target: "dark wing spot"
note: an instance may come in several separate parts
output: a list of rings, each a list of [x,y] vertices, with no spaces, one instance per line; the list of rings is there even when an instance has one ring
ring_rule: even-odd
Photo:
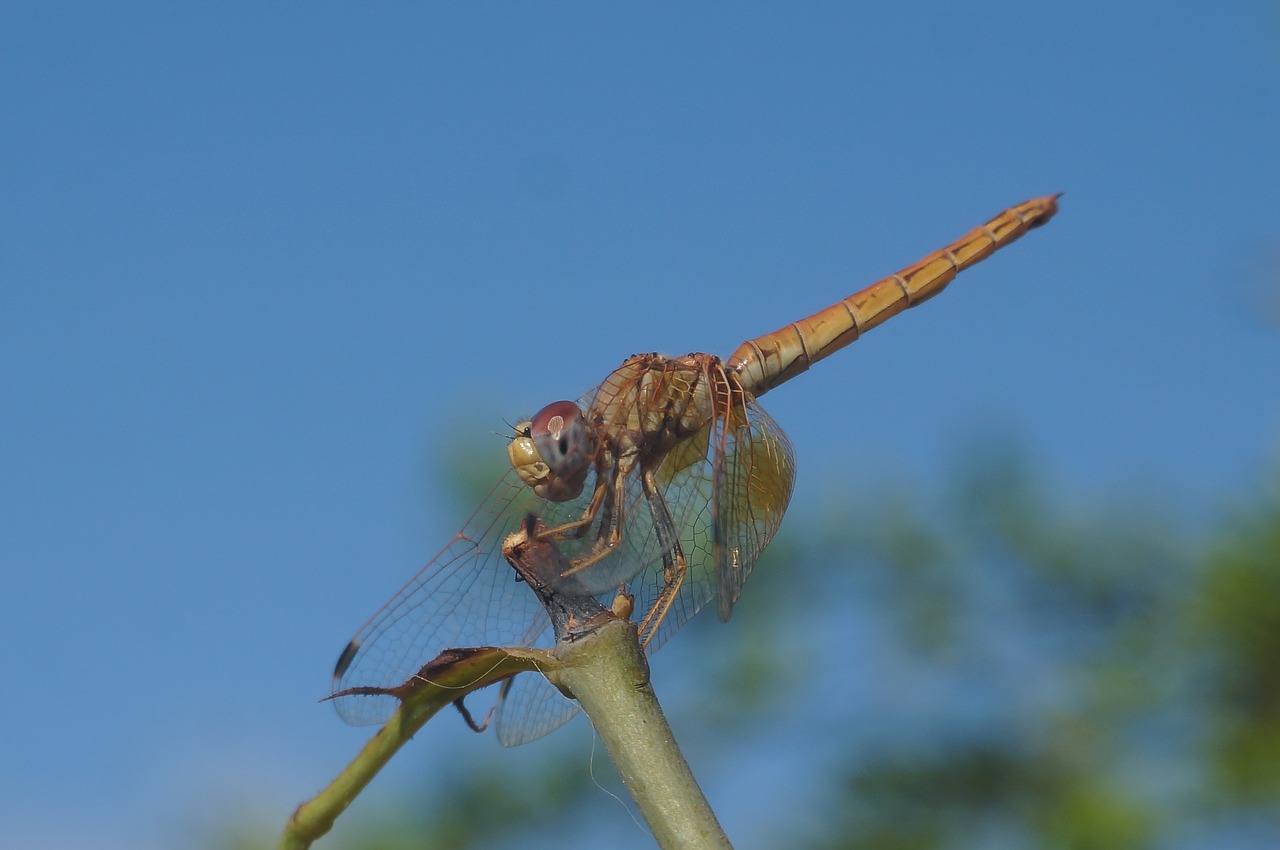
[[[341,654],[335,667],[334,676],[335,681],[340,679],[345,674],[351,663],[361,647],[361,643],[357,640],[352,640],[345,648]]]

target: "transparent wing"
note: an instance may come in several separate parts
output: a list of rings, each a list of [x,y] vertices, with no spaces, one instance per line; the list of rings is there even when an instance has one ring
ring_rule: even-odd
[[[543,676],[531,673],[524,673],[516,676],[498,703],[495,719],[496,734],[501,745],[509,747],[529,742],[548,734],[563,725],[579,711],[577,702],[566,698]]]
[[[541,605],[501,556],[502,540],[517,528],[527,512],[540,510],[542,504],[511,470],[499,481],[459,533],[358,632],[342,655],[334,675],[334,691],[357,687],[393,688],[405,682],[425,664],[446,648],[475,646],[550,645],[550,623]],[[333,700],[340,716],[350,724],[363,725],[384,722],[399,704],[393,696],[341,695]]]
[[[795,476],[794,452],[789,440],[753,397],[744,391],[737,391],[725,417],[718,422],[722,447],[715,455],[714,554],[719,617],[727,620],[758,558],[779,527],[792,493]]]
[[[726,382],[723,406],[705,428],[680,444],[664,460],[656,476],[664,502],[678,528],[680,548],[687,560],[687,571],[665,619],[651,627],[647,651],[654,652],[705,605],[715,599],[723,619],[727,617],[756,561],[782,521],[794,485],[794,455],[789,440],[758,403],[738,385],[735,376],[722,374],[714,379]],[[661,550],[656,540],[652,512],[643,506],[634,512],[644,519],[643,523],[628,522],[628,538],[634,537],[633,549],[649,557],[628,587],[636,596],[636,615],[641,618],[662,592],[667,581]]]

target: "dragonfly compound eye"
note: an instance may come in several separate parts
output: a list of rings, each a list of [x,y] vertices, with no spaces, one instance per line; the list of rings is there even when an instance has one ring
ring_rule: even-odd
[[[568,401],[558,401],[546,406],[534,416],[530,423],[529,438],[517,437],[512,446],[524,439],[531,440],[538,456],[548,471],[542,480],[532,485],[539,496],[554,501],[565,501],[575,497],[580,493],[593,456],[593,442],[584,418],[575,403]]]

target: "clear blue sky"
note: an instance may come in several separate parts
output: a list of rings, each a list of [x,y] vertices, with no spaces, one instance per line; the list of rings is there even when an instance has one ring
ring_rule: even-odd
[[[1274,3],[1166,4],[1141,14],[1112,4],[936,3],[631,9],[493,4],[465,12],[327,4],[216,6],[23,4],[5,9],[0,33],[0,636],[7,660],[0,706],[0,847],[161,847],[198,811],[239,794],[287,808],[315,791],[365,738],[315,702],[347,637],[458,525],[466,512],[443,491],[443,462],[468,428],[485,438],[552,399],[577,396],[632,352],[721,353],[892,272],[1029,196],[1066,191],[1058,219],[964,276],[937,300],[892,322],[765,400],[799,454],[798,512],[830,486],[856,488],[876,472],[936,478],[964,432],[996,421],[1020,437],[1049,476],[1082,499],[1136,485],[1155,488],[1202,523],[1254,488],[1280,440],[1280,11]],[[452,727],[424,735],[408,758],[420,769]]]

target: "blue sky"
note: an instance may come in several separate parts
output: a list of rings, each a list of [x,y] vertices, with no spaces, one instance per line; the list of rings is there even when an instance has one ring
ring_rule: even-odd
[[[444,492],[446,461],[470,431],[501,455],[507,422],[590,387],[626,356],[641,351],[730,353],[738,343],[819,308],[915,260],[1026,197],[1066,191],[1056,220],[957,280],[940,298],[890,323],[765,400],[798,450],[797,512],[830,487],[856,488],[884,474],[936,480],[969,433],[995,424],[1019,438],[1045,472],[1081,501],[1133,487],[1153,489],[1203,524],[1255,489],[1280,442],[1280,11],[1275,4],[1165,4],[1157,15],[1107,4],[942,3],[614,8],[507,4],[453,12],[442,7],[39,5],[6,8],[0,36],[0,636],[9,652],[0,730],[0,845],[36,848],[162,846],[208,796],[247,794],[288,807],[314,792],[364,740],[319,704],[334,657],[357,626],[451,534],[467,512]],[[455,729],[421,736],[420,763]]]

